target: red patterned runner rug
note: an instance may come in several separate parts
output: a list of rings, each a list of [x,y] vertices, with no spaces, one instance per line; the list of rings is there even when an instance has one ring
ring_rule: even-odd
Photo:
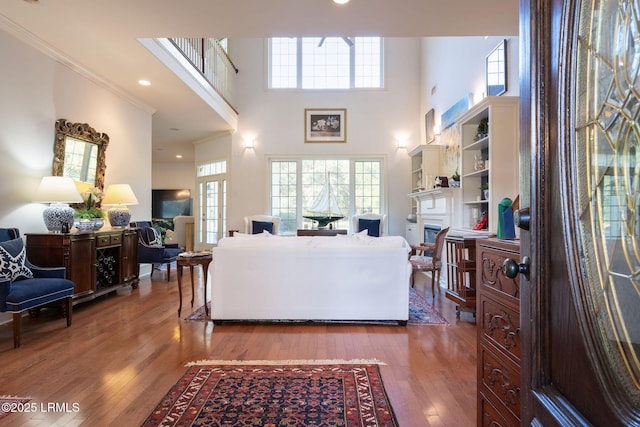
[[[173,387],[149,416],[142,426],[235,426],[240,425],[263,426],[363,426],[399,426],[384,388],[377,361],[359,361],[206,361],[190,364],[185,374]]]

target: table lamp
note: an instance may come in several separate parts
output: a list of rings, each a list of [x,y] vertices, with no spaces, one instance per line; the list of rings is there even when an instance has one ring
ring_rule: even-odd
[[[70,207],[68,203],[81,203],[83,200],[72,179],[67,177],[55,176],[47,176],[42,178],[34,196],[34,202],[45,203],[50,203],[50,206],[43,211],[43,217],[45,225],[50,232],[60,232],[64,229],[69,230],[73,225],[75,210]]]
[[[129,184],[112,184],[107,187],[102,203],[104,205],[114,205],[108,210],[107,214],[109,221],[112,227],[125,227],[129,225],[131,214],[126,205],[135,205],[139,203]]]

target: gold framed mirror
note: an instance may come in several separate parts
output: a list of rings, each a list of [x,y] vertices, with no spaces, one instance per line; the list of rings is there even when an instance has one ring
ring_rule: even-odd
[[[106,151],[109,141],[109,136],[105,133],[98,132],[86,123],[72,123],[64,119],[58,119],[55,125],[56,130],[54,152],[53,175],[69,177],[75,180],[88,183],[103,191],[106,166]]]

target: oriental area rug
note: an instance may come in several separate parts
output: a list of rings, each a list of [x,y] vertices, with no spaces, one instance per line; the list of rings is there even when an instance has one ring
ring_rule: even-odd
[[[428,302],[412,288],[410,288],[409,307],[409,318],[407,324],[412,325],[449,325],[449,322],[444,318],[440,312],[434,308],[433,303]],[[206,316],[204,305],[187,316],[184,320],[191,321],[210,321],[211,319]],[[387,324],[396,324],[396,322],[388,322],[378,321],[376,322],[364,322],[364,323]],[[325,323],[358,323],[356,322],[350,322],[328,321]],[[210,310],[210,301],[207,306]]]
[[[317,426],[343,426],[348,427],[371,426],[399,426],[383,385],[378,361],[202,361],[189,364],[187,371],[166,395],[145,421],[143,426],[282,426],[296,427]]]

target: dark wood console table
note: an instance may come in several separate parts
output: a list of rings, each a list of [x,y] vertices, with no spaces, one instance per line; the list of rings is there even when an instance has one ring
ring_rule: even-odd
[[[26,233],[26,247],[28,259],[35,265],[42,267],[66,267],[66,277],[75,283],[74,304],[116,291],[118,288],[129,285],[137,285],[138,281],[137,273],[138,269],[138,228],[128,228],[93,232],[59,233]]]
[[[347,230],[345,229],[297,229],[297,236],[326,236],[347,235]]]

